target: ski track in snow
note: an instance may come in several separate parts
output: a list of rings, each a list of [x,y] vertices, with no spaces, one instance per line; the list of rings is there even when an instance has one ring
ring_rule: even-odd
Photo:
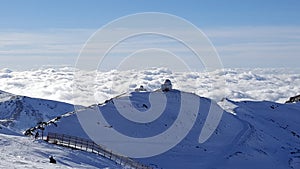
[[[214,162],[217,161],[222,161],[227,157],[234,153],[238,148],[238,146],[242,143],[240,142],[244,142],[251,133],[251,124],[248,122],[244,120],[241,120],[238,116],[234,116],[234,118],[235,118],[241,122],[242,122],[243,127],[236,135],[233,139],[230,144],[220,151],[220,153],[216,156],[216,160],[209,165],[211,169],[212,168],[218,168],[223,166],[219,166]]]

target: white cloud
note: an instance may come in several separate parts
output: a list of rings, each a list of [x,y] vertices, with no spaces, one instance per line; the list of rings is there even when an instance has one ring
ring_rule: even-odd
[[[295,67],[299,67],[299,64],[295,63],[296,58],[299,57],[300,49],[300,27],[279,27],[281,26],[266,27],[260,26],[262,27],[236,27],[228,28],[212,29],[208,29],[206,32],[208,36],[212,41],[216,47],[225,66],[230,67]]]
[[[211,39],[226,67],[253,67],[262,67],[271,65],[275,67],[296,67],[294,59],[299,56],[300,50],[300,27],[281,27],[277,26],[269,27],[262,27],[235,27],[217,28],[203,29],[203,31]],[[48,64],[55,65],[74,65],[77,57],[81,49],[90,36],[97,30],[95,29],[52,29],[47,30],[34,30],[25,32],[21,30],[0,30],[0,68],[8,67],[17,68],[30,68],[33,64],[37,67]],[[114,55],[126,55],[134,51],[152,47],[165,49],[175,53],[183,53],[186,49],[172,43],[171,39],[163,38],[157,40],[157,38],[139,38],[138,44],[128,40],[124,45],[120,44],[119,47],[112,51]],[[107,50],[104,44],[93,46],[90,49],[103,50]],[[188,35],[189,31],[184,31],[188,34],[187,40],[193,43],[195,41],[193,34]],[[176,29],[170,29],[170,32],[180,34],[182,30]],[[265,60],[265,58],[270,58],[268,64],[261,64],[261,60]],[[88,58],[85,60],[90,60],[95,63],[95,58]],[[106,36],[117,36],[108,32]],[[120,31],[129,31],[126,29],[120,29]]]
[[[83,72],[79,79],[80,83],[78,83],[74,86],[73,80],[74,76],[74,69],[70,68],[49,68],[30,71],[16,71],[10,72],[7,69],[0,71],[0,90],[2,90],[16,94],[48,99],[57,100],[70,103],[74,103],[74,98],[78,104],[89,105],[98,102],[102,102],[112,97],[120,94],[127,90],[132,91],[141,84],[149,90],[154,90],[160,88],[160,84],[167,78],[171,79],[175,88],[181,90],[195,93],[201,96],[212,98],[218,101],[225,97],[237,100],[245,99],[258,100],[267,100],[280,102],[284,102],[291,96],[300,94],[300,69],[226,69],[224,72],[220,71],[215,71],[210,73],[192,72],[173,72],[167,69],[156,68],[140,71],[121,71],[114,70],[107,72]],[[74,87],[80,85],[80,92],[73,93]]]
[[[300,36],[300,32],[299,27],[278,26],[257,26],[253,27],[249,26],[248,27],[244,26],[246,27],[226,27],[205,29],[205,33],[211,38],[228,38],[233,39],[231,38],[242,39],[257,39],[257,38],[266,40],[270,40],[273,38],[277,39],[281,38],[288,39],[295,39],[299,40]]]
[[[7,67],[26,69],[31,68],[36,65],[40,66],[48,64],[54,64],[58,65],[63,64],[74,65],[75,60],[82,46],[88,38],[93,31],[94,30],[66,29],[56,29],[54,30],[37,30],[29,31],[25,32],[21,30],[0,30],[0,68]]]

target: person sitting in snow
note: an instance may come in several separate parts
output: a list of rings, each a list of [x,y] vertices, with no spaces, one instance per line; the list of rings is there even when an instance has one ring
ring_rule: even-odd
[[[168,92],[168,91],[172,90],[172,84],[170,80],[168,79],[166,79],[164,83],[164,84],[161,85],[161,90],[164,92]]]
[[[56,160],[52,157],[54,156],[49,156],[50,163],[56,164]]]

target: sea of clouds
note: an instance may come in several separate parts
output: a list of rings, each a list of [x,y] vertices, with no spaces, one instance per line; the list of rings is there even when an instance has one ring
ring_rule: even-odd
[[[125,92],[132,91],[142,85],[148,90],[152,91],[160,88],[160,86],[167,78],[171,80],[175,89],[195,93],[201,96],[211,98],[219,102],[223,98],[228,98],[234,100],[268,100],[283,103],[290,97],[300,94],[300,69],[287,69],[283,68],[277,69],[230,69],[218,70],[211,72],[174,72],[165,68],[152,68],[139,71],[135,70],[121,71],[113,70],[106,72],[93,71],[87,72],[79,72],[75,69],[70,67],[64,67],[62,68],[44,68],[27,71],[14,71],[7,69],[0,70],[0,90],[19,95],[61,101],[73,104],[76,99],[75,104],[88,105],[103,102],[112,97],[117,96]]]

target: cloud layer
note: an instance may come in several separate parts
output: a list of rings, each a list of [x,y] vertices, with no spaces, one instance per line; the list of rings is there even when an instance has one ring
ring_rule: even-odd
[[[48,99],[61,101],[71,103],[75,102],[84,105],[89,105],[104,101],[127,91],[132,91],[136,88],[142,85],[148,90],[157,90],[167,77],[173,82],[174,88],[184,91],[192,92],[202,96],[211,98],[219,101],[225,97],[235,100],[266,100],[280,102],[286,101],[289,97],[300,94],[300,69],[228,69],[216,71],[210,73],[206,72],[173,72],[168,69],[162,68],[154,68],[147,70],[137,71],[133,70],[129,71],[120,71],[114,70],[107,72],[97,72],[93,71],[73,74],[75,69],[73,68],[63,67],[65,68],[47,68],[29,71],[12,71],[8,69],[4,69],[0,70],[0,90],[10,92],[15,94]],[[75,87],[80,88],[80,92],[73,93]],[[74,74],[78,83],[74,84]]]

